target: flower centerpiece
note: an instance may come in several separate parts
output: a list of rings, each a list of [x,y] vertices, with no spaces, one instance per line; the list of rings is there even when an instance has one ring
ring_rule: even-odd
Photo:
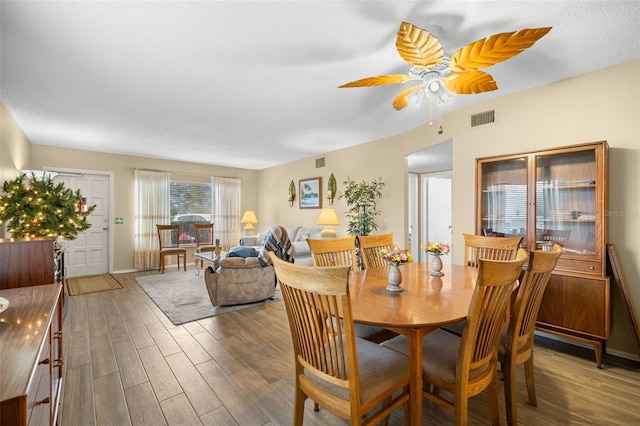
[[[391,265],[396,267],[403,263],[412,262],[413,258],[410,252],[406,249],[401,249],[394,245],[393,247],[381,249],[380,252],[381,257]]]
[[[438,239],[432,242],[428,242],[424,245],[422,247],[426,253],[432,255],[431,268],[430,275],[439,277],[445,275],[441,272],[442,268],[442,262],[440,258],[443,255],[450,253],[450,245],[445,243],[441,243]]]
[[[389,285],[385,288],[391,292],[400,292],[404,290],[399,286],[402,281],[402,276],[398,267],[403,263],[412,262],[413,258],[408,249],[402,249],[394,245],[389,248],[380,249],[380,255],[390,266],[388,275]]]
[[[427,242],[423,247],[425,253],[430,254],[434,256],[441,256],[450,253],[450,245],[445,243],[441,243],[438,239],[432,242]]]

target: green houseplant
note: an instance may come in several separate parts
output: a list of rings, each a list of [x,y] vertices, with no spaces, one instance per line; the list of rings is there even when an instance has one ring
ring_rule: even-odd
[[[360,235],[364,236],[368,235],[373,231],[377,230],[376,218],[382,213],[377,209],[376,200],[382,197],[382,190],[385,185],[380,177],[370,182],[365,181],[357,182],[348,177],[344,184],[345,190],[340,194],[339,198],[346,200],[349,210],[346,214],[348,221],[348,233],[355,236]]]
[[[61,237],[68,240],[76,239],[78,233],[90,228],[91,224],[87,220],[88,216],[93,212],[96,206],[87,206],[79,190],[75,192],[65,187],[63,183],[56,183],[49,177],[38,178],[32,177],[28,179],[25,173],[13,180],[4,182],[0,194],[0,225],[7,223],[7,229],[14,238],[43,237]]]

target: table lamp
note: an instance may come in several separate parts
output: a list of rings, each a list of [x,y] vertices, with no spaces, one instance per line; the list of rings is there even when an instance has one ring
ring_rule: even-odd
[[[330,226],[335,225],[340,225],[338,218],[334,209],[329,207],[322,209],[320,214],[317,220],[317,224],[326,226],[321,233],[321,237],[326,238],[335,238],[336,234],[335,230]]]
[[[241,223],[245,224],[244,231],[245,235],[250,235],[255,233],[255,228],[253,225],[258,223],[258,221],[254,211],[250,210],[244,211],[241,221]]]

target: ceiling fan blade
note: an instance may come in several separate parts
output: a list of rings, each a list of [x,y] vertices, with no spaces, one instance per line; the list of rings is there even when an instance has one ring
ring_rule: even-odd
[[[444,50],[438,39],[432,35],[427,31],[406,22],[402,22],[397,34],[396,47],[401,57],[408,63],[417,67],[424,68],[435,66],[440,63],[444,55]]]
[[[444,80],[446,86],[451,92],[459,94],[474,94],[497,90],[497,84],[490,74],[477,70],[472,69],[461,72],[453,72],[447,75]]]
[[[459,72],[463,70],[475,69],[488,67],[517,55],[524,50],[530,47],[538,40],[549,32],[552,27],[544,27],[533,29],[525,29],[515,32],[509,32],[492,35],[488,38],[478,40],[458,50],[450,59],[449,66],[453,71]]]
[[[419,90],[424,90],[426,84],[419,84],[409,88],[405,90],[401,93],[394,99],[393,106],[396,110],[400,110],[409,105],[408,97],[415,92]]]
[[[402,83],[413,80],[409,75],[399,74],[401,75],[387,75],[367,78],[358,80],[344,84],[337,88],[362,87],[368,87]]]

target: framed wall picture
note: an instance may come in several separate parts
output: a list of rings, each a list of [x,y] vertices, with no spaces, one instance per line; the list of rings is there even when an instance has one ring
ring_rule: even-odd
[[[302,179],[299,182],[299,189],[300,193],[299,200],[299,208],[322,208],[322,196],[321,192],[322,186],[322,177],[314,177],[316,178]]]

